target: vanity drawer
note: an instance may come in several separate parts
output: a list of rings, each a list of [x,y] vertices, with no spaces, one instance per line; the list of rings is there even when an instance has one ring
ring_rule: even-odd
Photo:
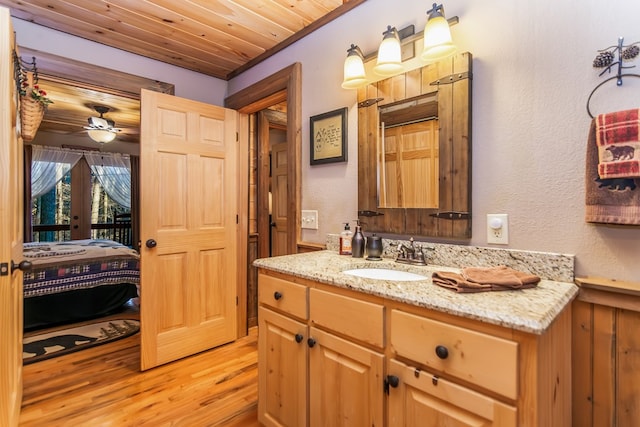
[[[390,336],[391,345],[397,355],[493,391],[512,399],[517,399],[517,374],[518,344],[515,342],[415,315],[392,309],[391,315]]]
[[[315,325],[319,325],[345,335],[381,348],[384,347],[384,307],[381,305],[317,289],[310,289],[310,319]]]
[[[306,286],[297,284],[289,281],[263,274],[259,274],[258,283],[258,299],[260,304],[276,308],[284,312],[302,319],[308,319],[308,312],[307,295],[308,289]]]

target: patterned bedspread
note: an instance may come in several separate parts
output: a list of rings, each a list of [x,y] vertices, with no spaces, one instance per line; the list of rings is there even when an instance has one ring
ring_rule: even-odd
[[[105,285],[125,283],[139,284],[139,269],[140,257],[136,251],[119,243],[109,240],[99,239],[95,240],[88,239],[82,240],[59,242],[33,242],[24,244],[24,258],[32,262],[32,269],[24,273],[24,294],[25,298]]]

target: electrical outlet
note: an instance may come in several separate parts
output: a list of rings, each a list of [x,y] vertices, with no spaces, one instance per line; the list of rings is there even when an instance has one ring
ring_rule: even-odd
[[[301,219],[302,225],[301,223],[301,228],[306,229],[313,229],[318,230],[318,210],[302,210]]]
[[[508,244],[508,214],[487,214],[487,243],[492,244]]]

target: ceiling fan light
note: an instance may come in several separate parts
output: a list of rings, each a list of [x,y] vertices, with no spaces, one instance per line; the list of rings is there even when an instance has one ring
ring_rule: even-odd
[[[90,138],[95,141],[101,143],[108,143],[113,141],[116,137],[116,133],[105,129],[89,129],[87,132]]]

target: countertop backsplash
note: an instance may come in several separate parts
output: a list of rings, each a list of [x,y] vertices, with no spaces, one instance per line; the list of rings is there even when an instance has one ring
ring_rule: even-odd
[[[575,255],[498,248],[458,245],[435,243],[415,240],[414,245],[434,249],[424,251],[428,264],[458,268],[471,267],[489,267],[503,265],[521,271],[525,271],[537,275],[542,279],[563,282],[574,282],[574,267]],[[383,238],[383,258],[395,259],[397,255],[398,244],[410,244],[410,240],[403,240]],[[339,252],[339,234],[327,234],[327,250]]]

